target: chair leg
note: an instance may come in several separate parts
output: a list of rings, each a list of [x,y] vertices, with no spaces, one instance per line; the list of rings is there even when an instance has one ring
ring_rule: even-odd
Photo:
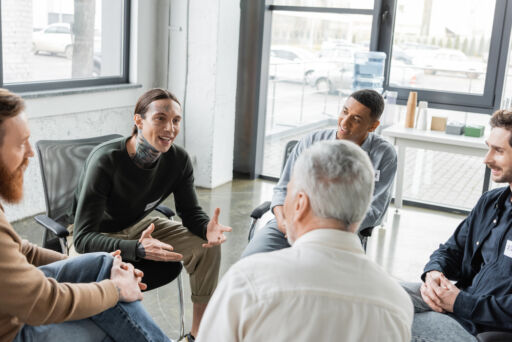
[[[62,250],[62,253],[66,255],[69,255],[67,243],[67,239],[65,238],[59,238],[59,242]]]
[[[42,247],[44,248],[48,248],[47,246],[48,234],[48,230],[46,229],[44,229],[43,234],[43,242]]]
[[[180,273],[177,278],[178,290],[179,301],[180,317],[180,335],[177,341],[179,341],[185,336],[184,315],[184,301],[183,286],[183,282],[181,272]]]

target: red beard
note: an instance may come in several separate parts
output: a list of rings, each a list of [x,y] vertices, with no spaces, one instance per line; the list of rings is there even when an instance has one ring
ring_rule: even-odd
[[[22,199],[23,193],[23,175],[26,168],[28,164],[28,158],[25,158],[18,168],[13,172],[9,174],[4,164],[0,162],[0,195],[6,202],[11,203],[18,203]]]

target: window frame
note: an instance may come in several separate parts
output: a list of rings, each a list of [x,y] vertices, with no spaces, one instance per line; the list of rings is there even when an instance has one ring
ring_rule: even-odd
[[[123,0],[123,11],[122,47],[122,67],[120,76],[102,77],[91,79],[67,80],[54,80],[31,82],[27,82],[11,84],[4,84],[3,77],[3,53],[2,19],[2,7],[0,1],[0,86],[8,89],[11,91],[19,93],[45,91],[99,86],[125,84],[129,83],[129,62],[130,40],[130,26],[131,0]]]
[[[508,52],[508,42],[510,38],[512,4],[505,0],[496,0],[487,65],[483,94],[467,94],[448,91],[406,87],[389,86],[389,77],[391,62],[390,58],[386,58],[384,89],[398,92],[397,103],[403,105],[407,103],[408,93],[416,90],[419,98],[428,102],[430,108],[479,113],[490,114],[500,107],[506,69],[506,63]],[[387,56],[391,56],[396,15],[397,0],[382,0],[381,25],[381,30],[376,50],[385,52]]]
[[[259,88],[259,99],[257,107],[257,119],[255,147],[254,158],[251,163],[253,169],[249,171],[250,175],[277,181],[276,178],[262,175],[264,157],[263,152],[267,104],[268,74],[270,61],[271,45],[271,36],[273,16],[273,12],[296,12],[364,15],[372,16],[372,24],[369,51],[376,51],[378,47],[378,39],[381,34],[381,0],[374,0],[374,4],[373,9],[349,8],[324,7],[302,6],[278,5],[273,5],[273,0],[261,0],[265,5],[265,12],[263,22],[261,22],[262,27],[261,36],[261,58]]]

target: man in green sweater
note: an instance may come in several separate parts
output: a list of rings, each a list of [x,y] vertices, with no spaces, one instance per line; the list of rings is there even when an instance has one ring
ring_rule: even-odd
[[[66,255],[42,248],[21,239],[8,222],[0,204],[0,342],[55,341],[89,342],[94,341],[169,341],[148,315],[139,301],[142,297],[141,290],[146,287],[141,281],[142,273],[129,264],[122,262],[118,250],[111,255],[106,253],[94,253],[68,259]],[[30,159],[34,155],[29,139],[30,134],[22,98],[4,89],[0,89],[0,196],[4,202],[16,203],[21,200],[23,193],[23,175]]]
[[[226,240],[224,233],[232,229],[218,223],[220,209],[216,209],[211,221],[199,205],[195,191],[192,165],[186,150],[172,143],[179,133],[182,116],[180,104],[174,95],[163,89],[152,89],[141,96],[136,104],[134,116],[134,130],[130,137],[116,139],[102,144],[93,150],[87,160],[77,188],[73,212],[75,217],[73,237],[75,250],[80,253],[121,250],[123,256],[144,272],[148,289],[156,288],[173,280],[179,273],[182,262],[190,276],[193,307],[193,321],[188,340],[193,341],[206,306],[217,284],[220,265],[220,244]],[[183,223],[147,215],[168,196],[174,194],[176,209]]]

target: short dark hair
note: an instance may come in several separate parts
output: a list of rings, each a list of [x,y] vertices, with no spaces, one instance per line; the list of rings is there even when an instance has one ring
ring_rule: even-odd
[[[349,96],[351,97],[366,107],[370,109],[371,113],[370,112],[371,117],[374,121],[378,121],[383,113],[384,107],[384,100],[382,96],[376,91],[371,89],[362,89],[354,92]]]
[[[498,127],[503,128],[507,130],[512,133],[512,111],[510,110],[502,109],[495,112],[494,112],[490,120],[490,124],[491,128],[495,128]],[[509,145],[512,146],[512,134],[509,140]]]
[[[162,99],[168,99],[173,101],[177,103],[181,108],[181,104],[175,95],[169,91],[165,89],[159,88],[155,88],[147,91],[139,97],[135,107],[134,114],[139,114],[143,118],[145,118],[145,115],[149,108],[149,105],[153,102]],[[133,128],[132,135],[137,134],[137,127],[135,124]]]
[[[25,104],[22,98],[6,89],[0,87],[0,145],[2,144],[5,133],[3,126],[4,121],[8,119],[16,116],[22,112],[25,108]]]

